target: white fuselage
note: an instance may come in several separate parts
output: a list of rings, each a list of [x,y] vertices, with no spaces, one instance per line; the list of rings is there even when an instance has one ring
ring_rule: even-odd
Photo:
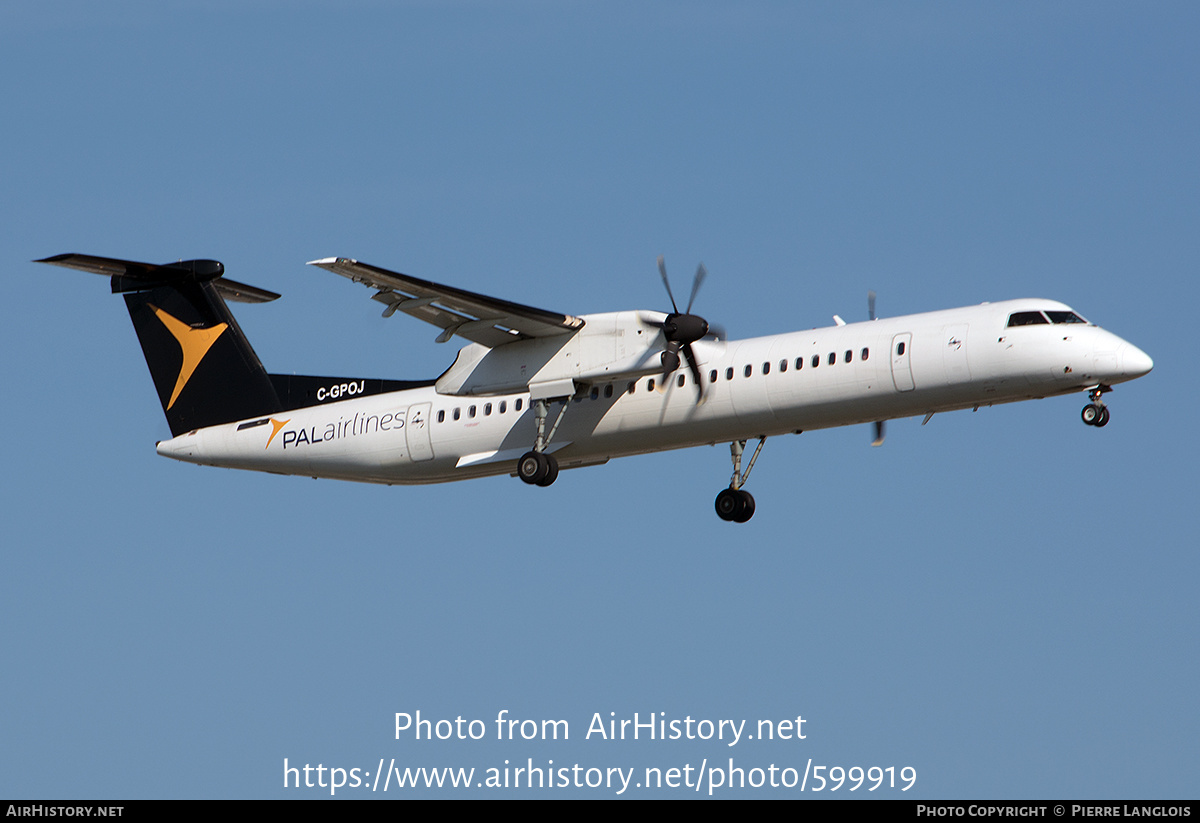
[[[1131,380],[1151,370],[1151,359],[1131,344],[1097,326],[1080,323],[1006,326],[1013,312],[1070,310],[1062,304],[1045,300],[1017,300],[741,340],[699,342],[693,345],[704,376],[704,399],[698,404],[695,381],[686,365],[666,378],[656,372],[632,378],[626,365],[610,382],[591,376],[573,400],[550,402],[547,430],[554,424],[565,401],[568,407],[548,447],[562,468],[599,464],[616,457],[1038,398]],[[200,464],[389,484],[433,483],[515,472],[515,463],[535,442],[535,419],[529,391],[485,395],[445,394],[429,387],[336,401],[262,418],[200,429],[157,444],[159,454]],[[652,368],[664,344],[650,328],[638,352],[622,354]],[[593,329],[620,315],[584,316]]]

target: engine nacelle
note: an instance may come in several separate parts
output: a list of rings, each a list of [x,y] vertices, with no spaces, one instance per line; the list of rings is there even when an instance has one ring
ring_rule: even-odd
[[[461,349],[455,362],[436,382],[438,393],[457,395],[486,395],[530,391],[536,396],[547,397],[573,394],[567,381],[576,385],[630,379],[663,371],[660,355],[666,345],[660,326],[666,315],[648,310],[583,315],[584,326],[577,332],[551,337],[525,339],[494,348],[471,344]]]

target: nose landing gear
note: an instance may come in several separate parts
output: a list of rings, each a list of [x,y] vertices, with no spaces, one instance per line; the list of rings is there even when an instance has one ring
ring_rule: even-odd
[[[1081,417],[1083,423],[1100,428],[1108,424],[1110,416],[1109,411],[1102,400],[1102,394],[1111,390],[1111,388],[1103,385],[1099,385],[1089,390],[1088,394],[1092,402],[1082,408]]]

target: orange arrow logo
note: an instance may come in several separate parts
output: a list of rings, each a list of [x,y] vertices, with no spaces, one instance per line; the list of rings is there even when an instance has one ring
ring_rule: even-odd
[[[280,421],[270,417],[270,422],[273,428],[272,433],[268,439],[265,448],[269,448],[270,444],[274,438],[279,432],[291,419]]]
[[[183,354],[183,360],[175,387],[167,406],[169,410],[210,348],[228,327],[226,323],[220,323],[210,328],[193,328],[155,306],[148,304],[158,318],[179,343]]]

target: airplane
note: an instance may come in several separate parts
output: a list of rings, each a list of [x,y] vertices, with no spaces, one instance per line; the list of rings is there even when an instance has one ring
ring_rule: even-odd
[[[875,445],[883,444],[886,420],[966,409],[1084,391],[1090,400],[1080,413],[1084,423],[1101,429],[1111,417],[1103,397],[1116,384],[1144,376],[1154,367],[1150,356],[1056,301],[1021,299],[891,318],[876,318],[874,292],[868,295],[868,321],[849,323],[834,315],[835,326],[732,341],[691,309],[707,270],[699,265],[687,307],[679,311],[661,256],[657,265],[673,309],[669,312],[637,310],[572,317],[411,277],[348,258],[330,257],[309,263],[369,287],[388,318],[398,311],[440,327],[439,343],[457,336],[469,341],[437,379],[418,381],[274,374],[266,372],[225,302],[267,302],[281,295],[227,279],[218,260],[192,260],[158,265],[82,254],[61,254],[36,261],[108,276],[112,292],[124,296],[173,437],[156,445],[158,455],[203,465],[385,484],[426,484],[508,474],[534,486],[550,486],[562,469],[598,465],[622,456],[729,442],[733,477],[715,499],[716,514],[724,521],[744,523],[755,513],[755,500],[744,487],[768,437],[847,425],[872,424]],[[748,441],[758,443],[743,466]]]

